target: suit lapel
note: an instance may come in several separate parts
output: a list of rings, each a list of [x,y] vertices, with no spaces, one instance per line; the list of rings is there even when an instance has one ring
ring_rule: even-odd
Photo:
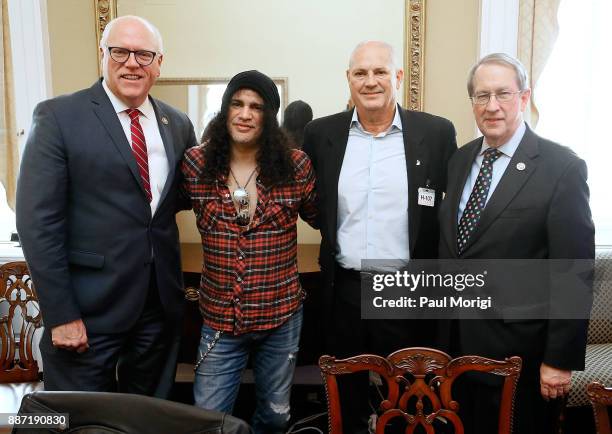
[[[154,98],[149,97],[155,112],[159,130],[165,150],[168,162],[168,174],[158,204],[158,208],[160,208],[171,187],[174,179],[176,169],[175,158],[175,151],[171,128],[172,128],[171,119],[158,104]]]
[[[113,143],[124,160],[139,186],[145,199],[146,199],[146,193],[143,186],[137,164],[130,145],[114,108],[104,90],[100,80],[90,88],[92,95],[92,104],[94,112],[107,131]]]
[[[487,229],[499,215],[511,202],[537,168],[537,162],[536,158],[538,154],[537,136],[527,127],[524,135],[506,170],[484,209],[476,230],[472,235],[466,246],[465,251],[469,249]],[[519,171],[516,164],[523,163],[524,169]]]
[[[461,198],[465,184],[472,168],[472,165],[482,146],[483,137],[481,137],[465,145],[468,152],[460,153],[456,153],[459,160],[455,166],[458,168],[456,173],[451,173],[448,180],[456,178],[457,182],[452,188],[448,188],[448,195],[447,199],[450,204],[450,210],[451,214],[446,222],[443,226],[447,232],[446,238],[450,246],[448,246],[455,256],[458,256],[457,245],[457,236],[458,224],[457,217]]]
[[[329,190],[326,192],[329,196],[330,210],[327,225],[329,229],[328,237],[331,241],[331,246],[336,247],[337,231],[338,189],[339,177],[347,145],[350,125],[353,113],[353,110],[341,113],[339,118],[329,131],[327,147],[328,145],[329,158],[328,171],[324,176],[330,181],[325,184],[329,186]]]
[[[420,223],[421,213],[420,205],[418,205],[418,188],[425,187],[428,181],[426,178],[426,170],[428,166],[428,153],[426,148],[423,144],[425,133],[420,124],[416,120],[411,112],[402,108],[398,104],[397,108],[400,112],[404,145],[408,190],[408,220],[410,252],[412,257],[415,244],[418,237]]]

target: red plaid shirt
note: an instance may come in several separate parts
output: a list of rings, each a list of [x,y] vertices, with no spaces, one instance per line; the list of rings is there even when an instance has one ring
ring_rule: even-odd
[[[249,228],[245,232],[236,222],[236,210],[227,183],[227,177],[221,177],[213,182],[207,182],[200,178],[205,164],[202,145],[187,150],[182,163],[184,182],[183,186],[190,198],[196,217],[203,244],[203,266],[200,289],[200,308],[205,323],[213,329],[240,334],[279,327],[300,307],[305,295],[299,281],[297,265],[297,222],[298,213],[307,223],[314,224],[317,216],[314,172],[310,161],[306,154],[298,150],[293,150],[291,156],[296,168],[295,181],[267,187],[257,179],[258,205]]]

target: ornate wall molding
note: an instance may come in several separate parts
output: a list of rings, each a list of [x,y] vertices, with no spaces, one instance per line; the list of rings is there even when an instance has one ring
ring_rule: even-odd
[[[116,0],[94,0],[95,13],[96,25],[96,41],[100,41],[103,31],[107,23],[116,17],[117,17],[117,4]],[[101,56],[98,49],[98,67],[99,73],[101,76]]]
[[[425,16],[426,0],[406,0],[405,13],[405,42],[404,65],[405,76],[404,83],[404,106],[412,110],[423,111],[424,68],[425,42]]]
[[[425,18],[426,0],[405,0],[404,37],[404,88],[403,103],[404,107],[414,110],[422,111],[424,104],[423,99],[424,77],[425,35]],[[117,0],[93,0],[95,5],[96,23],[96,35],[99,42],[106,24],[117,16]],[[99,71],[101,58],[99,53]]]

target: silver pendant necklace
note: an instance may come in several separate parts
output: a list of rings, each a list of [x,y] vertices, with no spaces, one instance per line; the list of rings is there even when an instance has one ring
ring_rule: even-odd
[[[250,181],[257,170],[257,166],[249,176],[244,186],[241,187],[230,167],[230,173],[237,187],[232,194],[233,199],[237,206],[237,216],[236,221],[239,226],[248,226],[251,220],[250,213],[250,204],[248,191],[246,189]]]

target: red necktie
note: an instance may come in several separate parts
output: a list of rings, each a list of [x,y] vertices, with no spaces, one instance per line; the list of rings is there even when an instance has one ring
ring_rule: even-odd
[[[149,175],[149,171],[147,151],[145,137],[141,126],[139,120],[140,111],[137,109],[127,109],[126,112],[131,120],[131,128],[132,150],[137,162],[140,174],[148,200],[151,202],[152,198]]]

